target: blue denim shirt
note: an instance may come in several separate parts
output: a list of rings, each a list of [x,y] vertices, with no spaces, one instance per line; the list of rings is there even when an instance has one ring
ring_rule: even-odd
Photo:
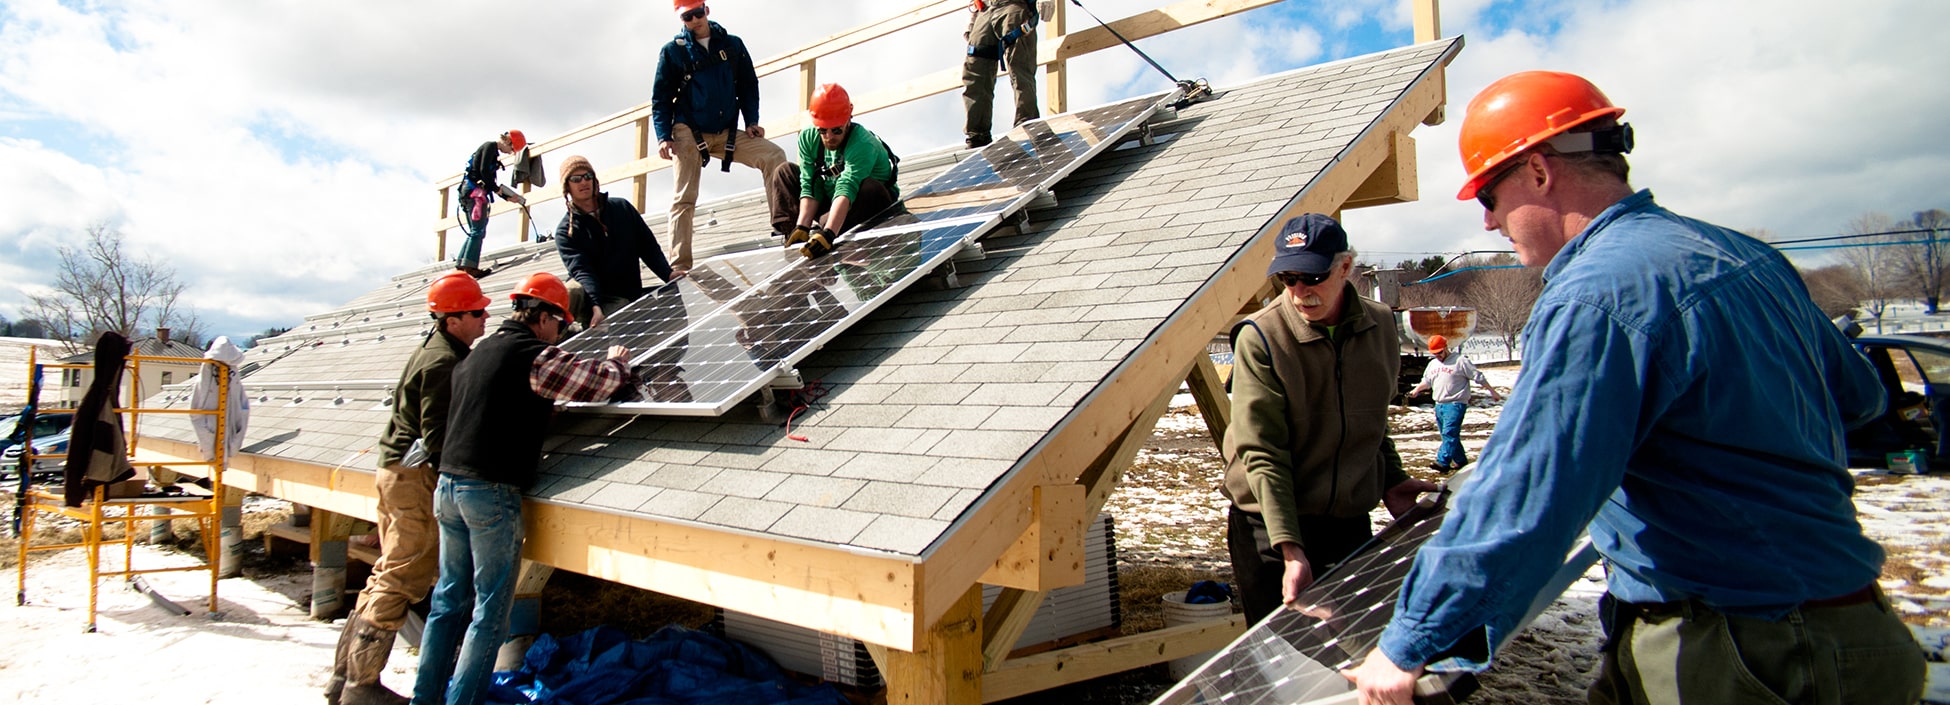
[[[1396,664],[1412,668],[1486,625],[1484,653],[1506,639],[1577,536],[1587,529],[1607,562],[1609,591],[1622,601],[1651,602],[1695,598],[1724,611],[1774,618],[1805,600],[1843,595],[1868,585],[1879,573],[1883,551],[1863,535],[1852,504],[1852,479],[1846,470],[1843,431],[1881,414],[1886,398],[1874,370],[1813,304],[1799,275],[1776,249],[1739,233],[1668,212],[1642,190],[1605,210],[1546,265],[1545,286],[1523,333],[1524,367],[1471,481],[1465,483],[1438,533],[1419,551],[1379,647]],[[1488,663],[1456,658],[1436,667],[1482,668]]]

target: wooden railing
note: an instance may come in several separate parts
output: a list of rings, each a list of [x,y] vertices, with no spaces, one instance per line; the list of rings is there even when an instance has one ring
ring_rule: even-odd
[[[790,52],[758,62],[755,69],[761,78],[796,68],[798,72],[798,100],[794,110],[774,112],[777,116],[763,124],[769,136],[781,136],[804,128],[804,108],[817,84],[817,64],[821,58],[966,10],[968,0],[932,0],[885,19],[843,31]],[[648,175],[671,166],[669,161],[656,157],[650,118],[650,104],[646,102],[567,133],[529,144],[531,154],[547,155],[570,145],[621,130],[629,130],[633,159],[600,172],[602,184],[630,180],[632,200],[642,212],[648,202]],[[1044,114],[1068,112],[1066,66],[1069,60],[1121,44],[1113,34],[1100,25],[1073,33],[1067,31],[1066,1],[1054,0],[1042,26],[1037,58],[1043,69]],[[1134,41],[1277,3],[1284,0],[1180,0],[1172,4],[1110,22],[1118,34]],[[867,114],[959,89],[961,68],[954,52],[944,52],[941,70],[867,93],[855,93],[855,115]],[[438,258],[447,257],[446,234],[459,226],[452,216],[454,187],[463,176],[457,172],[435,182],[439,208],[436,222],[430,227],[436,233]],[[497,202],[491,210],[491,217],[513,214],[520,218],[519,231],[524,242],[532,228],[528,212],[508,202]],[[560,183],[538,188],[522,187],[529,200],[560,197]],[[1432,5],[1437,0],[1410,0],[1418,5]]]

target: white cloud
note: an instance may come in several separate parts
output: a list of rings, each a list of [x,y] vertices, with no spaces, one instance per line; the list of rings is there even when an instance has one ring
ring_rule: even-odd
[[[679,27],[660,2],[457,0],[393,3],[96,1],[12,0],[0,10],[0,157],[9,207],[0,210],[0,313],[17,316],[26,288],[52,280],[45,264],[63,237],[76,241],[89,222],[113,222],[140,248],[173,262],[215,333],[243,334],[331,308],[434,256],[432,180],[455,173],[478,142],[513,126],[540,140],[647,101],[657,50]],[[1471,94],[1494,78],[1526,68],[1584,72],[1627,108],[1641,138],[1633,179],[1682,212],[1736,227],[1762,227],[1782,235],[1831,233],[1864,210],[1897,213],[1938,205],[1950,158],[1930,125],[1950,101],[1929,71],[1940,64],[1928,33],[1950,20],[1950,4],[1913,0],[1846,8],[1809,2],[1637,0],[1578,4],[1452,0],[1444,4],[1446,30],[1469,35],[1469,44],[1449,73],[1450,123],[1418,130],[1423,202],[1349,213],[1349,224],[1368,253],[1501,249],[1501,237],[1480,231],[1480,209],[1456,201],[1455,127]],[[1281,5],[1138,43],[1180,78],[1204,77],[1218,85],[1410,41],[1408,4],[1396,0]],[[965,15],[958,14],[819,62],[819,79],[865,94],[957,65]],[[715,16],[762,60],[900,9],[872,3],[720,0]],[[1163,79],[1129,50],[1116,46],[1071,64],[1070,105],[1079,108],[1165,87]],[[952,93],[863,118],[906,155],[928,151],[960,139],[960,98]],[[789,71],[763,82],[766,119],[783,118],[796,100],[796,75]],[[605,168],[627,158],[628,138],[615,134],[576,146]],[[706,197],[757,188],[756,174],[710,171],[704,180]],[[1090,0],[1096,14],[1112,20],[1166,4],[1161,0]],[[661,211],[669,182],[652,179],[650,211]],[[513,240],[511,223],[490,233],[490,250]],[[1071,6],[1067,26],[1075,32],[1096,23]],[[1511,17],[1522,32],[1499,29]]]

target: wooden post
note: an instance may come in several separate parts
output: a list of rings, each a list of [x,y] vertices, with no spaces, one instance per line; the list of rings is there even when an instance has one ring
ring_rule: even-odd
[[[1413,16],[1414,35],[1416,43],[1426,43],[1441,38],[1439,0],[1411,0]],[[1431,79],[1437,85],[1442,97],[1436,106],[1423,120],[1423,124],[1433,126],[1442,124],[1446,118],[1446,75],[1444,67],[1438,66],[1432,72]]]
[[[1048,63],[1045,70],[1046,115],[1054,115],[1068,112],[1067,103],[1067,82],[1066,61],[1057,57]],[[1062,0],[1054,0],[1050,15],[1044,18],[1044,45],[1054,48],[1060,47],[1066,31],[1067,4]]]
[[[439,196],[439,208],[435,222],[444,222],[450,208],[449,197],[449,189],[445,188],[437,189]],[[446,228],[437,228],[436,233],[436,258],[442,260],[446,259]]]
[[[913,652],[886,649],[882,675],[887,685],[886,702],[890,704],[977,705],[982,702],[981,687],[983,668],[981,650],[982,592],[980,584],[973,584],[923,637]]]
[[[646,116],[635,120],[634,135],[635,158],[639,160],[647,160],[653,151],[652,146],[656,143],[650,117]],[[633,191],[634,201],[640,214],[647,213],[647,187],[648,179],[647,172],[633,177]],[[566,192],[567,183],[557,185]]]
[[[808,108],[812,97],[817,88],[817,79],[816,60],[809,59],[799,64],[799,100],[798,109],[802,111]]]
[[[496,670],[512,670],[520,666],[527,650],[540,632],[539,623],[540,600],[542,591],[555,569],[551,566],[523,558],[519,568],[519,576],[514,589],[515,601],[511,610],[508,636],[497,653]]]
[[[1209,435],[1223,452],[1223,443],[1230,416],[1230,401],[1222,380],[1209,354],[1197,356],[1186,382],[1207,425]]]
[[[313,566],[311,612],[312,619],[331,620],[343,611],[347,572],[347,543],[356,519],[350,516],[315,508],[312,512],[310,553]]]

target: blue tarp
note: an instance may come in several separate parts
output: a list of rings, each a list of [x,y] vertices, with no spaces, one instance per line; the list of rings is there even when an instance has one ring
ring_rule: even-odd
[[[704,632],[670,624],[644,640],[631,640],[620,630],[601,626],[560,640],[544,633],[529,647],[520,670],[496,673],[486,701],[498,705],[659,705],[737,703],[793,705],[848,705],[848,701],[831,685],[807,685],[790,680],[767,656],[747,646]]]

